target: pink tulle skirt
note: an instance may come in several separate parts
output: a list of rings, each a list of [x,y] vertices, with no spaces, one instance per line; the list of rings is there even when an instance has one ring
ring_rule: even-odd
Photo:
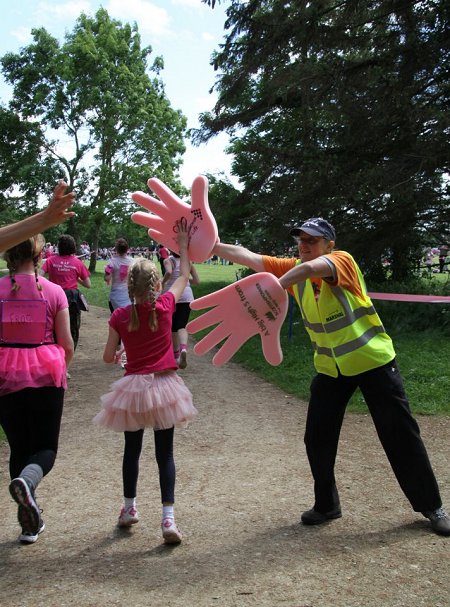
[[[27,388],[36,388],[48,386],[53,386],[67,388],[65,354],[63,348],[55,343],[34,348],[16,348],[0,347],[0,396]]]
[[[192,401],[192,394],[174,370],[170,372],[142,375],[127,375],[118,380],[111,385],[111,391],[101,397],[102,409],[93,419],[94,423],[119,432],[128,431],[134,431],[147,427],[155,429],[167,429],[173,426],[184,427],[194,418],[197,413]]]

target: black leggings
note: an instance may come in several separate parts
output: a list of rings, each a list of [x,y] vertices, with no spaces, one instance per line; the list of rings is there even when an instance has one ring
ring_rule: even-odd
[[[9,444],[10,450],[9,470],[11,479],[18,477],[27,464],[37,464],[42,468],[44,476],[53,468],[57,452],[64,397],[64,389],[55,387],[43,387],[41,388],[28,388],[5,395],[0,397],[0,424],[4,431]]]
[[[189,321],[190,313],[190,302],[180,302],[176,304],[175,311],[172,316],[172,332],[176,332],[180,329],[184,329]]]
[[[74,344],[74,349],[76,349],[79,340],[79,336],[81,323],[81,313],[77,303],[71,303],[69,306],[70,330],[71,334]]]
[[[176,472],[173,454],[173,447],[174,427],[167,429],[154,431],[155,449],[155,455],[159,471],[159,478],[161,493],[161,502],[174,503],[174,495]],[[139,461],[142,448],[144,429],[132,432],[124,432],[125,444],[122,469],[123,481],[124,497],[129,498],[134,498],[137,494],[137,484],[139,472]]]

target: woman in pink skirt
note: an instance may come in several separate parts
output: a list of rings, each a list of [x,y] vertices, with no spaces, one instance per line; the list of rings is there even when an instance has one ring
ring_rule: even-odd
[[[38,276],[38,265],[45,242],[43,236],[39,234],[7,250],[4,255],[10,274],[0,279],[0,423],[6,435],[10,449],[9,467],[11,482],[9,488],[11,495],[18,505],[18,519],[22,530],[19,539],[22,544],[33,544],[44,529],[41,512],[36,500],[35,491],[42,478],[50,472],[56,459],[65,389],[67,388],[66,371],[73,355],[73,343],[70,332],[67,298],[62,288]]]
[[[159,295],[161,288],[160,275],[154,263],[146,259],[137,259],[130,268],[128,275],[128,290],[132,305],[114,310],[109,322],[109,337],[104,351],[103,360],[108,363],[117,362],[121,353],[116,351],[120,339],[123,343],[127,358],[124,377],[112,384],[110,392],[102,396],[102,409],[94,418],[93,422],[116,431],[124,432],[125,442],[122,471],[123,477],[124,499],[118,522],[119,527],[128,527],[138,522],[139,518],[136,505],[137,484],[144,429],[151,426],[154,431],[156,460],[158,465],[162,504],[162,532],[165,543],[180,543],[182,536],[174,521],[175,466],[173,454],[174,426],[185,427],[197,412],[192,402],[192,395],[176,372],[178,367],[173,353],[171,333],[172,329],[172,317],[176,303],[182,294],[189,280],[190,264],[187,251],[188,236],[184,227],[178,224],[181,262],[180,276],[166,293]]]

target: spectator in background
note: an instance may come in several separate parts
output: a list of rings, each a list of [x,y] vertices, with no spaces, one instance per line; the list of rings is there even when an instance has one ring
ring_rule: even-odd
[[[431,251],[427,251],[425,258],[425,264],[429,273],[431,273],[432,272],[433,258]]]
[[[79,339],[79,333],[81,322],[81,310],[85,309],[84,304],[81,299],[78,284],[80,284],[86,288],[90,288],[91,284],[89,271],[81,260],[76,257],[76,246],[74,238],[67,234],[60,236],[58,243],[58,255],[53,255],[45,260],[42,266],[41,274],[47,274],[50,281],[61,286],[63,288],[67,298],[69,307],[70,329],[74,344],[75,350]]]
[[[164,276],[165,272],[165,266],[164,261],[168,258],[170,254],[168,249],[163,245],[159,243],[157,250],[157,256],[160,264],[161,270],[161,275]]]
[[[116,309],[120,307],[124,307],[131,304],[128,292],[127,278],[129,267],[133,263],[133,258],[128,255],[129,248],[128,243],[124,238],[120,238],[115,241],[114,254],[105,267],[104,272],[104,279],[107,285],[111,286],[109,297],[109,306],[111,313]]]
[[[446,255],[447,257],[449,251],[449,247],[446,245],[442,245],[439,250],[439,272],[442,273],[444,272],[444,268],[446,261]]]
[[[176,304],[175,310],[172,316],[172,342],[175,359],[180,369],[186,368],[187,364],[187,350],[188,334],[186,328],[190,314],[190,304],[194,299],[194,297],[191,285],[197,285],[200,281],[199,276],[192,262],[190,262],[190,266],[189,279],[186,286]],[[162,284],[162,293],[169,291],[181,274],[181,260],[178,254],[172,252],[164,262],[165,268],[165,272]]]

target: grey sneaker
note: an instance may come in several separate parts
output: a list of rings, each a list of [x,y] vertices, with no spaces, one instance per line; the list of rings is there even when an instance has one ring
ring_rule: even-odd
[[[180,369],[185,369],[187,366],[187,351],[185,350],[181,350],[179,358],[177,360],[178,365]]]
[[[450,517],[444,509],[445,508],[441,507],[433,511],[423,512],[423,515],[430,520],[432,529],[438,534],[445,536],[450,536]]]
[[[33,493],[26,482],[23,478],[18,477],[12,480],[9,486],[10,494],[19,506],[18,513],[19,522],[22,527],[22,531],[29,533],[34,536],[39,533],[41,522],[40,510],[35,500]]]

